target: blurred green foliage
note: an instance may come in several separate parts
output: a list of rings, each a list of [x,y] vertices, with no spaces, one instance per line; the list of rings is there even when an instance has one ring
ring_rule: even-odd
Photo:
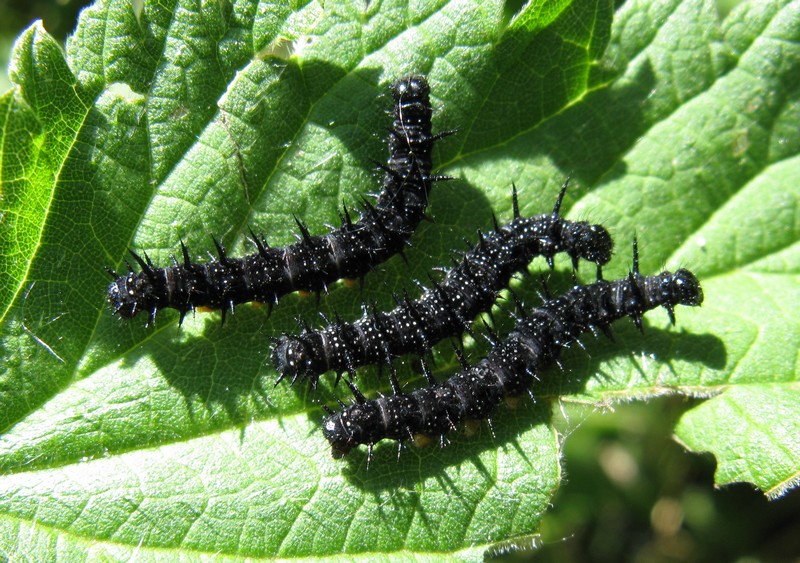
[[[91,4],[91,0],[0,0],[0,12],[3,16],[0,20],[0,35],[9,43],[24,29],[35,20],[42,19],[48,32],[61,41],[74,29],[79,11],[85,6]]]
[[[800,493],[797,489],[772,502],[751,485],[741,483],[714,490],[714,456],[690,454],[672,438],[671,431],[680,416],[700,401],[679,397],[669,397],[648,402],[614,406],[614,413],[569,407],[569,421],[562,421],[561,428],[567,438],[564,443],[565,482],[553,502],[553,507],[543,520],[538,550],[534,553],[510,555],[505,560],[570,561],[790,561],[800,553]]]

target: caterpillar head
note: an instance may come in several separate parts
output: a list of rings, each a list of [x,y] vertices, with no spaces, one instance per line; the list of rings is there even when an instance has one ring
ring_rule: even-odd
[[[381,412],[374,401],[366,403],[355,403],[332,415],[325,419],[323,423],[323,434],[330,444],[332,457],[337,459],[346,455],[354,448],[362,444],[367,444],[371,448],[371,444],[376,441],[373,437],[377,429],[382,428],[382,419]]]
[[[689,306],[698,306],[702,304],[704,297],[702,289],[698,280],[694,274],[688,270],[681,268],[674,273],[667,282],[668,288],[662,288],[663,291],[668,289],[674,303]]]
[[[575,239],[575,248],[576,254],[574,258],[580,258],[592,262],[600,266],[604,265],[610,261],[612,254],[614,244],[610,235],[606,229],[600,225],[581,223],[576,223],[573,235]]]
[[[272,362],[279,374],[278,382],[287,377],[291,378],[292,383],[300,377],[313,377],[312,384],[315,384],[317,377],[311,363],[312,351],[309,350],[305,341],[299,338],[283,335],[277,339],[271,357]]]
[[[142,311],[148,311],[152,314],[156,307],[152,297],[153,287],[146,275],[130,271],[126,275],[117,277],[109,286],[107,297],[109,302],[115,313],[125,318],[132,318]]]
[[[430,92],[430,87],[425,77],[420,75],[409,75],[398,80],[391,86],[392,94],[396,101],[401,101],[411,99],[427,99]]]

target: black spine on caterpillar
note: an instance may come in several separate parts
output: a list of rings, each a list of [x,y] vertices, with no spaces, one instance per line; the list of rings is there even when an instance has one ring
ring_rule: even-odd
[[[550,300],[520,321],[507,339],[495,346],[488,356],[475,365],[465,369],[445,381],[406,393],[401,392],[396,377],[392,376],[393,395],[367,401],[353,384],[348,382],[356,398],[355,402],[327,418],[323,424],[323,433],[331,444],[334,457],[340,457],[359,445],[366,444],[369,448],[382,439],[405,441],[420,435],[432,437],[445,435],[466,420],[479,420],[488,417],[506,397],[519,395],[527,391],[542,369],[557,360],[562,349],[588,331],[609,333],[611,323],[623,317],[631,317],[640,329],[642,313],[660,306],[666,308],[673,324],[675,305],[699,306],[704,298],[698,279],[686,269],[646,277],[639,274],[636,245],[634,241],[634,267],[627,277],[614,281],[598,281],[591,285],[577,286],[560,297]]]
[[[108,288],[108,299],[116,314],[130,319],[145,310],[149,315],[148,324],[153,321],[158,310],[169,307],[180,310],[182,323],[186,313],[200,307],[222,310],[223,316],[237,304],[256,301],[272,305],[283,295],[299,290],[319,293],[336,280],[361,278],[373,268],[403,250],[424,215],[432,182],[446,178],[431,175],[431,153],[434,141],[448,133],[433,135],[431,131],[431,109],[428,84],[424,76],[407,76],[395,82],[391,89],[395,103],[393,111],[394,120],[388,138],[390,157],[387,165],[381,167],[385,172],[383,186],[375,204],[364,202],[359,221],[353,222],[347,209],[342,209],[342,227],[323,236],[311,236],[307,228],[296,218],[300,233],[297,243],[283,248],[273,248],[250,232],[258,252],[241,258],[229,258],[220,244],[214,241],[220,259],[203,264],[192,263],[187,248],[181,243],[183,262],[173,259],[174,266],[163,268],[155,267],[145,253],[144,258],[130,251],[142,271],[135,273],[129,263],[129,273],[120,276],[109,270],[114,280]]]
[[[596,263],[599,268],[610,260],[614,243],[603,226],[565,220],[558,214],[569,180],[563,185],[552,213],[521,218],[515,188],[513,194],[514,221],[501,227],[495,223],[495,229],[487,234],[479,233],[479,243],[439,282],[433,281],[418,301],[399,300],[396,308],[389,312],[365,312],[364,317],[353,323],[335,322],[320,330],[305,329],[300,335],[285,335],[279,338],[273,350],[272,360],[279,374],[279,381],[288,376],[293,382],[300,378],[307,378],[314,386],[322,373],[332,370],[339,375],[346,371],[352,376],[357,366],[389,364],[393,358],[409,353],[426,354],[438,341],[470,331],[470,324],[477,315],[491,308],[501,290],[507,287],[512,276],[524,270],[535,256],[545,256],[552,268],[554,254],[563,252],[571,257],[576,269],[580,258]]]

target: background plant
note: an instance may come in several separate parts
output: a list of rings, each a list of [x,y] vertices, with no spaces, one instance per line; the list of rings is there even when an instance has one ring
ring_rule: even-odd
[[[470,558],[531,540],[563,479],[559,461],[562,443],[552,406],[581,420],[575,405],[599,406],[668,394],[714,398],[692,403],[675,426],[679,439],[690,448],[715,453],[718,483],[749,481],[774,497],[791,487],[797,476],[798,225],[799,2],[744,2],[722,20],[711,2],[599,2],[567,0],[526,4],[510,19],[500,2],[391,2],[362,4],[146,3],[139,13],[128,2],[99,2],[83,13],[64,53],[39,24],[18,37],[9,72],[15,87],[0,99],[3,118],[1,268],[2,325],[0,539],[6,553],[157,557],[163,555],[284,556],[450,554]],[[427,73],[433,86],[436,128],[460,131],[441,143],[435,162],[457,180],[437,187],[429,207],[436,221],[419,229],[408,266],[397,260],[370,276],[363,292],[338,287],[320,306],[353,317],[364,299],[390,304],[391,295],[445,260],[462,239],[491,224],[490,210],[510,218],[510,182],[519,185],[526,214],[548,210],[565,175],[574,176],[568,216],[606,224],[619,244],[608,277],[623,275],[630,263],[627,241],[638,231],[644,273],[687,265],[702,278],[708,301],[699,311],[679,311],[677,329],[668,329],[665,315],[650,314],[645,337],[621,325],[616,343],[592,342],[564,357],[565,371],[545,374],[537,401],[502,413],[475,437],[457,436],[445,450],[379,448],[368,471],[363,452],[342,463],[330,459],[319,431],[320,411],[304,388],[272,387],[275,375],[265,362],[269,335],[294,328],[292,317],[315,315],[314,299],[286,298],[272,316],[245,306],[222,328],[217,315],[199,315],[178,330],[176,316],[160,318],[155,329],[112,318],[104,303],[105,265],[119,267],[129,246],[145,250],[163,264],[184,238],[196,255],[211,247],[209,233],[242,252],[247,224],[265,232],[274,245],[292,241],[292,212],[320,231],[343,199],[350,205],[378,182],[370,161],[384,159],[385,84],[410,71]],[[444,375],[456,368],[446,344],[438,352],[437,370]],[[364,373],[359,384],[370,394],[387,387],[375,374]],[[548,282],[556,289],[571,283],[563,261]],[[524,280],[517,289],[528,302],[536,302],[536,281]],[[477,359],[486,347],[468,341],[470,354]],[[502,310],[496,311],[500,331],[509,326]],[[330,387],[315,398],[331,401]]]

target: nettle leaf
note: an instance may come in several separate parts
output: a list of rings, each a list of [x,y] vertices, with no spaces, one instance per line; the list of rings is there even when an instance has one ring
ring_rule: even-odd
[[[715,478],[718,484],[746,481],[755,484],[771,498],[778,498],[800,481],[798,470],[800,463],[800,445],[797,438],[800,433],[800,424],[796,415],[800,407],[800,384],[761,384],[733,386],[723,394],[706,402],[684,415],[677,426],[677,434],[686,446],[696,451],[712,451],[717,458],[718,466]]]
[[[511,546],[530,544],[561,480],[559,436],[550,419],[555,401],[601,403],[675,393],[713,397],[685,415],[676,432],[691,449],[713,451],[720,463],[718,482],[749,480],[774,496],[793,484],[798,473],[796,352],[799,343],[800,198],[800,2],[745,2],[721,21],[711,1],[652,0],[615,5],[611,0],[558,0],[530,3],[509,17],[500,1],[345,2],[130,2],[107,0],[84,11],[65,53],[37,22],[17,40],[9,73],[15,88],[3,95],[0,291],[3,309],[0,390],[0,546],[6,555],[120,558],[219,555],[237,557],[386,557],[455,556],[471,559]],[[675,329],[662,312],[648,314],[645,336],[622,324],[613,343],[590,340],[563,357],[564,370],[543,373],[537,400],[504,410],[474,436],[454,434],[445,449],[378,446],[369,465],[364,450],[333,461],[320,431],[321,407],[345,395],[326,378],[318,391],[279,385],[268,361],[270,337],[295,329],[294,316],[314,320],[318,311],[356,318],[364,301],[389,306],[395,291],[417,292],[410,280],[422,279],[496,215],[511,218],[510,184],[519,186],[524,214],[547,212],[566,175],[574,180],[564,206],[570,217],[605,224],[617,241],[617,255],[606,272],[608,279],[628,272],[633,232],[639,236],[644,274],[685,265],[703,281],[707,301],[700,310],[679,310]],[[337,209],[379,189],[373,162],[386,160],[387,84],[407,72],[425,73],[431,82],[435,130],[459,130],[436,146],[435,163],[455,180],[435,186],[428,211],[436,219],[417,230],[407,265],[398,257],[368,276],[363,290],[336,286],[323,300],[286,296],[269,318],[262,308],[243,306],[221,327],[219,313],[199,314],[179,327],[176,312],[160,312],[155,328],[113,317],[105,302],[106,266],[123,269],[128,247],[147,252],[158,264],[167,264],[183,239],[201,261],[217,236],[233,255],[253,251],[245,236],[249,225],[280,246],[294,241],[294,214],[318,234],[337,221]],[[558,290],[571,284],[570,264],[562,260],[551,275],[542,261],[530,266]],[[367,369],[358,382],[368,395],[387,391],[386,379]],[[458,369],[446,342],[435,350],[440,378]],[[527,278],[515,290],[535,304],[538,284]],[[494,314],[500,331],[509,328],[508,304],[501,303]],[[487,347],[468,341],[470,358],[478,359]],[[410,359],[402,375],[416,377]]]

